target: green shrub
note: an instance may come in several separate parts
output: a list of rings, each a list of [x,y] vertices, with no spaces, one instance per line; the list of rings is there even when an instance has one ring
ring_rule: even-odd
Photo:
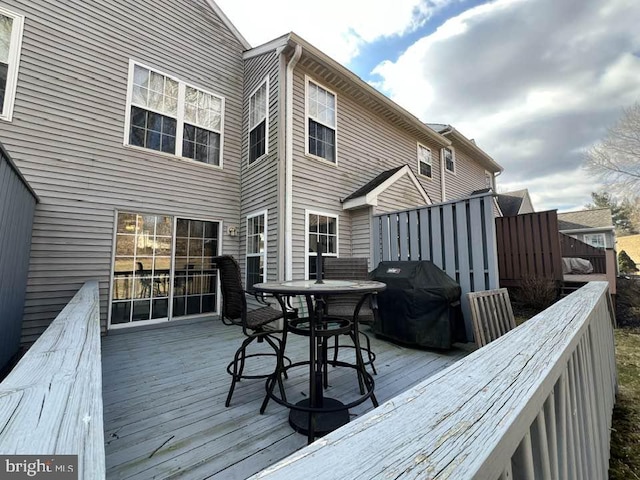
[[[639,271],[632,258],[623,250],[618,253],[618,265],[620,273],[631,273]]]

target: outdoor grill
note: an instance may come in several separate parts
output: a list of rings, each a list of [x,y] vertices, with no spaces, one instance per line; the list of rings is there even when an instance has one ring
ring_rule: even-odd
[[[376,334],[401,343],[423,347],[443,349],[448,349],[456,341],[466,341],[464,326],[460,305],[461,287],[443,271],[430,261],[384,261],[371,274],[373,280],[384,282],[388,288],[378,295],[379,314],[372,327]]]

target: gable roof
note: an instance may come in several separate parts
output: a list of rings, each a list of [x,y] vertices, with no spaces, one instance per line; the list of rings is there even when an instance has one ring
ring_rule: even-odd
[[[359,104],[367,107],[391,123],[409,132],[428,138],[442,146],[451,146],[451,141],[430,128],[414,115],[377,90],[350,70],[293,32],[289,33],[243,53],[244,60],[273,51],[287,51],[292,52],[299,45],[303,50],[298,65],[309,70],[316,79],[326,82],[330,85],[347,93],[355,99]]]
[[[525,199],[529,194],[527,189],[526,189],[498,194],[497,199],[498,204],[504,216],[514,216],[518,215]]]
[[[613,222],[610,208],[601,208],[603,209],[586,210],[562,213],[558,213],[558,226],[560,231],[565,230],[598,229],[613,229]]]
[[[382,172],[373,179],[342,200],[344,210],[348,210],[365,206],[377,206],[378,196],[386,190],[403,176],[407,175],[414,184],[417,190],[424,199],[426,204],[431,204],[432,202],[430,198],[408,165],[404,165],[399,167]]]
[[[219,17],[222,21],[229,29],[243,46],[247,50],[251,49],[251,45],[239,31],[235,26],[224,13],[214,0],[205,0],[209,6]]]
[[[447,124],[435,123],[425,123],[429,128],[448,138],[450,137],[456,140],[466,148],[474,152],[477,156],[476,160],[479,160],[483,167],[494,173],[501,172],[504,170],[502,166],[498,164],[495,160],[478,146],[473,139],[469,139],[452,126]]]

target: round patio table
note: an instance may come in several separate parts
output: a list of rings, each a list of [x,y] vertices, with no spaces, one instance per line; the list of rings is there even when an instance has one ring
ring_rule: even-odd
[[[352,326],[352,320],[341,317],[326,316],[324,312],[324,299],[328,296],[363,294],[358,309],[368,296],[384,290],[386,286],[383,282],[355,280],[292,280],[294,281],[258,283],[253,286],[256,291],[271,294],[277,299],[282,308],[286,311],[286,298],[293,296],[305,296],[309,312],[309,316],[291,320],[286,327],[289,332],[309,337],[309,360],[292,364],[282,368],[283,370],[309,364],[309,394],[307,398],[294,404],[276,396],[273,391],[277,376],[284,372],[277,371],[267,379],[267,397],[260,411],[263,412],[269,397],[291,409],[288,422],[295,430],[308,436],[308,443],[312,442],[316,436],[322,436],[349,422],[349,409],[370,398],[376,407],[377,403],[374,393],[374,379],[365,369],[360,347],[357,321]],[[328,362],[335,366],[351,368],[357,370],[362,396],[348,404],[324,396],[323,381],[327,374],[326,370]],[[356,365],[340,361],[326,361],[326,341],[328,337],[349,333],[353,327],[355,332],[354,339],[356,354]]]

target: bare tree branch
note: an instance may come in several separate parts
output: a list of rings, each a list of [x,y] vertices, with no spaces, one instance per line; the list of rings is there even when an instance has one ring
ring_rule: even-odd
[[[587,170],[595,176],[611,191],[626,196],[635,196],[640,194],[640,102],[624,110],[623,114],[617,123],[609,129],[604,139],[586,152],[585,166]]]

